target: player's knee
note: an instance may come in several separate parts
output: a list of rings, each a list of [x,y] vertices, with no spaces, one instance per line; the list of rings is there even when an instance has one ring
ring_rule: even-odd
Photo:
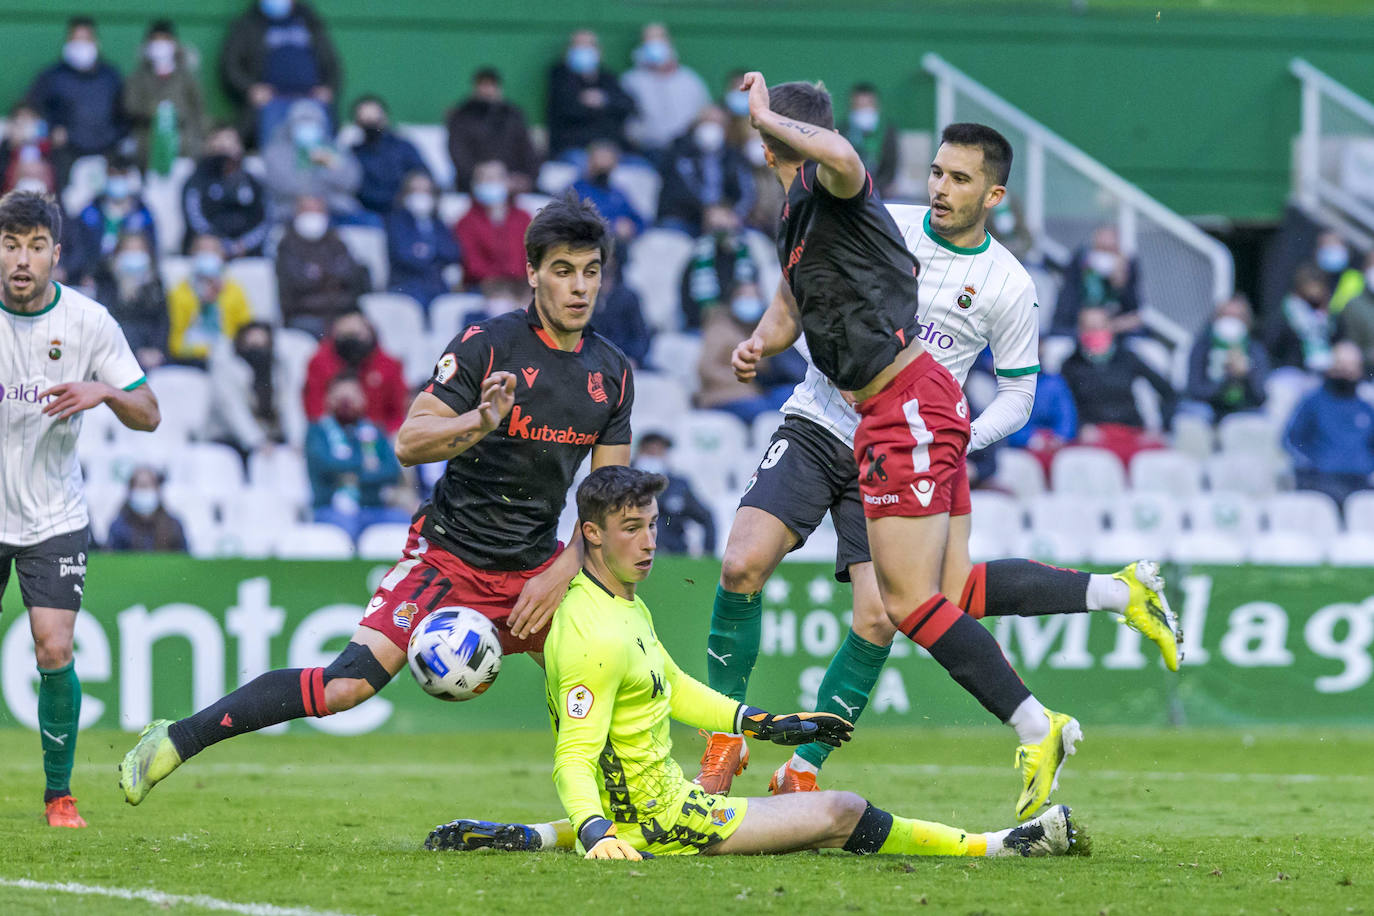
[[[392,675],[377,659],[371,649],[359,643],[350,642],[335,660],[322,671],[326,706],[330,713],[339,712],[353,707],[373,696],[388,683]]]
[[[40,637],[35,643],[35,657],[37,665],[40,669],[51,670],[64,667],[72,661],[73,651],[71,643],[63,639],[58,638]]]
[[[376,691],[366,680],[347,678],[340,678],[328,682],[325,686],[326,705],[330,713],[338,713],[356,706],[375,695]]]
[[[826,814],[829,820],[832,836],[842,839],[848,837],[854,830],[867,806],[866,800],[855,793],[844,791],[826,792]]]
[[[721,585],[727,591],[743,594],[750,594],[761,591],[769,574],[764,563],[747,549],[738,549],[733,545],[729,545],[722,560]]]
[[[852,630],[861,638],[874,645],[881,646],[890,645],[897,631],[895,624],[880,607],[870,616],[862,617],[857,612],[853,620]]]

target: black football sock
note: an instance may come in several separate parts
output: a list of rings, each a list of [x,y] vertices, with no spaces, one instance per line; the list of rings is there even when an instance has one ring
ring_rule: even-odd
[[[1087,599],[1090,574],[1082,571],[1055,567],[1024,559],[1003,559],[975,565],[961,594],[960,604],[971,617],[978,618],[989,616],[1031,616],[1085,612],[1089,610]]]
[[[900,631],[926,650],[946,669],[950,676],[1001,722],[1007,723],[1016,709],[1031,694],[1009,663],[992,634],[969,615],[937,593],[903,621],[898,627]]]
[[[306,716],[329,715],[325,702],[323,668],[271,670],[202,710],[169,726],[168,734],[183,762],[211,745],[235,736]]]

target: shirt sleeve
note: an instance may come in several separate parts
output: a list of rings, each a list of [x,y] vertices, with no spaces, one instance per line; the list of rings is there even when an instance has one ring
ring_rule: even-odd
[[[100,327],[91,365],[91,378],[123,390],[131,390],[146,382],[146,377],[118,323],[107,312],[99,316]]]
[[[491,373],[494,363],[494,345],[490,332],[480,325],[471,325],[451,341],[437,362],[430,380],[422,390],[437,397],[457,413],[461,414],[477,407],[482,381]]]
[[[1011,302],[1008,308],[997,315],[989,329],[988,338],[993,357],[996,375],[1003,379],[1038,373],[1039,313],[1034,285],[1027,277],[1025,287]]]
[[[598,445],[613,445],[628,444],[632,441],[631,416],[634,398],[634,383],[633,370],[626,360],[622,365],[619,386],[620,390],[617,404],[603,429],[598,441]]]
[[[859,192],[848,198],[839,197],[833,194],[820,182],[818,174],[819,165],[814,160],[804,163],[801,175],[804,180],[804,187],[817,197],[827,199],[842,205],[863,206],[874,193],[875,189],[874,182],[872,175],[866,171],[865,181]]]
[[[613,715],[616,695],[625,671],[624,646],[590,632],[581,632],[573,621],[564,621],[561,638],[554,640],[546,661],[546,692],[556,731],[556,741],[553,777],[558,796],[575,830],[591,817],[604,816],[598,779],[598,759],[606,745]]]
[[[665,674],[671,687],[670,702],[670,713],[673,719],[693,727],[710,731],[733,732],[736,726],[736,715],[740,706],[738,702],[719,693],[682,671],[663,648],[666,669]]]

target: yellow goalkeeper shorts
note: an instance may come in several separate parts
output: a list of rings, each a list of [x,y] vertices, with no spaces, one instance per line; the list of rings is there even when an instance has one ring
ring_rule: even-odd
[[[721,842],[733,834],[745,817],[748,805],[748,798],[709,794],[693,783],[683,780],[673,800],[663,805],[658,813],[641,809],[638,823],[616,823],[617,835],[636,849],[656,855],[693,855]]]

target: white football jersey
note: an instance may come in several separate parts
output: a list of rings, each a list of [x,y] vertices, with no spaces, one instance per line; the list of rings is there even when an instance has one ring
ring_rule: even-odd
[[[977,248],[959,248],[939,237],[929,225],[929,207],[891,204],[887,207],[920,267],[918,283],[918,309],[922,344],[962,384],[982,349],[991,346],[996,374],[1012,378],[1038,372],[1039,317],[1034,282],[1015,257],[989,233]],[[801,338],[796,345],[808,362],[808,373],[782,408],[783,413],[801,416],[825,428],[852,446],[859,418],[832,383],[813,366]]]
[[[69,287],[56,284],[54,301],[40,312],[27,314],[10,311],[0,303],[0,440],[4,458],[3,482],[0,486],[0,544],[26,546],[85,527],[88,521],[76,448],[83,413],[61,421],[43,414],[39,395],[58,383],[97,380],[128,391],[146,380],[119,325],[103,306]]]

